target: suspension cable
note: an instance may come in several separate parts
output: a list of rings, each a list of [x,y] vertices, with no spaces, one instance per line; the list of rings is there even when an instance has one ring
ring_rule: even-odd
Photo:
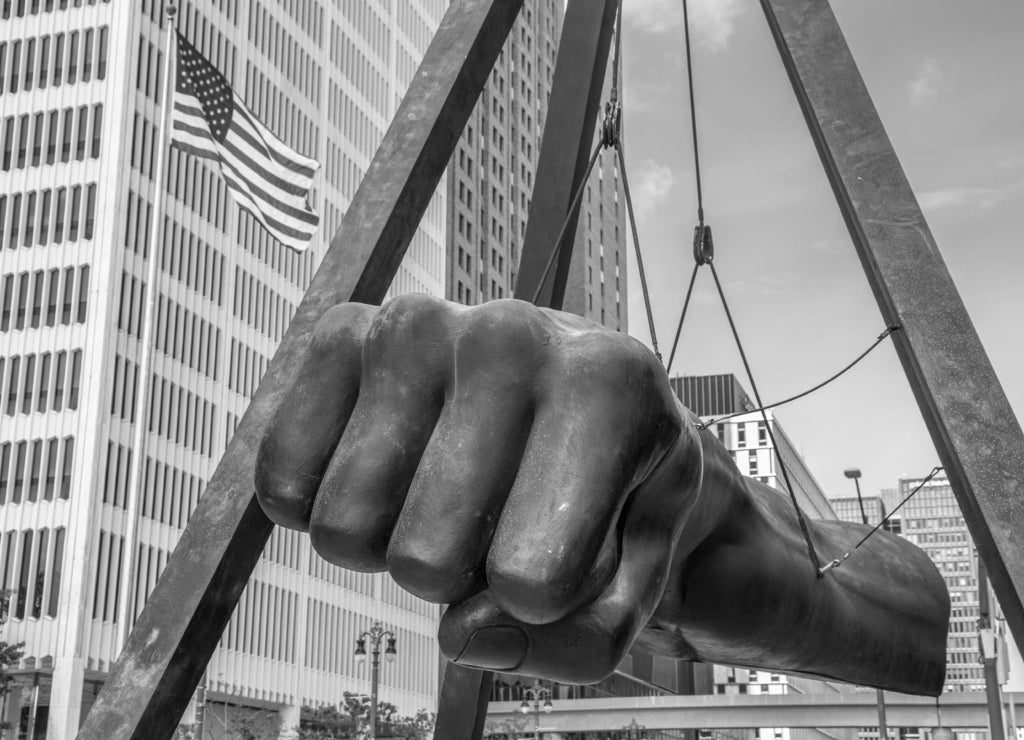
[[[698,133],[696,114],[693,67],[692,61],[689,17],[687,0],[682,0],[683,11],[686,59],[689,99],[695,170],[699,226],[703,229],[704,223],[703,194],[699,154]]]
[[[805,397],[828,385],[842,376],[858,364],[874,350],[886,338],[894,332],[903,329],[900,325],[895,324],[886,328],[866,350],[842,369],[824,381],[805,391],[773,404],[768,404],[765,408],[774,409]],[[763,410],[759,408],[751,411],[741,411],[724,416],[710,419],[697,425],[697,429],[706,429],[716,423],[723,422],[742,415]]]
[[[622,143],[620,141],[615,147],[621,172],[627,210],[630,223],[641,284],[653,350],[659,361],[663,362],[658,343],[649,291],[640,245],[635,215],[629,187]]]
[[[920,482],[905,498],[874,527],[852,548],[840,558],[834,559],[824,566],[820,568],[819,573],[823,575],[832,569],[840,567],[857,550],[869,539],[874,535],[918,492],[937,475],[945,469],[941,466],[935,466],[927,477]]]
[[[709,262],[710,269],[745,369],[753,394],[758,405],[761,409],[761,416],[775,453],[776,460],[784,478],[786,488],[792,502],[803,537],[817,577],[821,578],[824,574],[803,513],[797,501],[794,488],[790,480],[787,468],[783,460],[772,426],[769,421],[757,387],[719,278],[713,262]]]
[[[610,94],[611,101],[619,101],[619,70],[621,55],[622,15],[622,7],[624,0],[619,1],[616,13],[615,44],[613,58],[612,84]]]
[[[670,375],[681,333],[691,299],[698,272],[701,265],[696,263],[692,272],[684,303],[676,331],[666,371]]]
[[[602,144],[599,142],[592,155],[584,175],[579,182],[568,212],[563,222],[551,254],[539,281],[531,302],[536,304],[539,299],[556,259],[561,252],[562,244],[569,226],[578,212],[586,185],[602,150]],[[521,273],[517,277],[517,284],[521,277]]]
[[[623,114],[619,97],[619,68],[621,61],[622,15],[622,2],[618,6],[617,23],[615,33],[615,50],[613,58],[613,78],[610,99],[605,108],[605,116],[602,126],[601,145],[605,148],[611,148],[615,150],[618,165],[621,175],[623,190],[644,300],[646,314],[653,350],[659,361],[663,362],[658,343],[653,311],[639,237],[637,221],[630,189],[625,157],[624,146],[621,135]]]

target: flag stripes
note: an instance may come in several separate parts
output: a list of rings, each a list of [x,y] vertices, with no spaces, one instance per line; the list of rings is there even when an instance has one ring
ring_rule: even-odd
[[[178,33],[178,57],[172,118],[172,145],[193,155],[217,162],[228,186],[237,203],[248,210],[279,241],[296,250],[305,250],[316,233],[320,218],[307,203],[312,181],[319,166],[317,162],[294,151],[267,129],[244,105],[223,76]]]

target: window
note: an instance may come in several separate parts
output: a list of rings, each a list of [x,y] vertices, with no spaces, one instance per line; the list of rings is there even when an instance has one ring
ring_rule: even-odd
[[[74,451],[74,437],[67,437],[64,439],[63,454],[63,460],[60,493],[60,498],[65,500],[69,499],[70,494],[71,472],[72,474]]]

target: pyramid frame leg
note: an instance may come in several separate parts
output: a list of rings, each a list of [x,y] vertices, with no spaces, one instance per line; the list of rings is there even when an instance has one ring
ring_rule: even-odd
[[[978,551],[983,559],[1008,624],[1018,644],[1024,644],[1024,516],[1024,435],[981,343],[891,143],[828,0],[760,0],[805,119],[886,325],[898,324],[902,329],[892,334],[895,348]]]

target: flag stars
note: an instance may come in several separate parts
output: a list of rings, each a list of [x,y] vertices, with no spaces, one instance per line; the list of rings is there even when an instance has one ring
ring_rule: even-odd
[[[204,118],[212,136],[222,141],[231,125],[231,118],[234,107],[230,86],[226,78],[195,49],[192,45],[179,35],[178,45],[182,61],[179,74],[187,80],[200,104],[204,114]]]

